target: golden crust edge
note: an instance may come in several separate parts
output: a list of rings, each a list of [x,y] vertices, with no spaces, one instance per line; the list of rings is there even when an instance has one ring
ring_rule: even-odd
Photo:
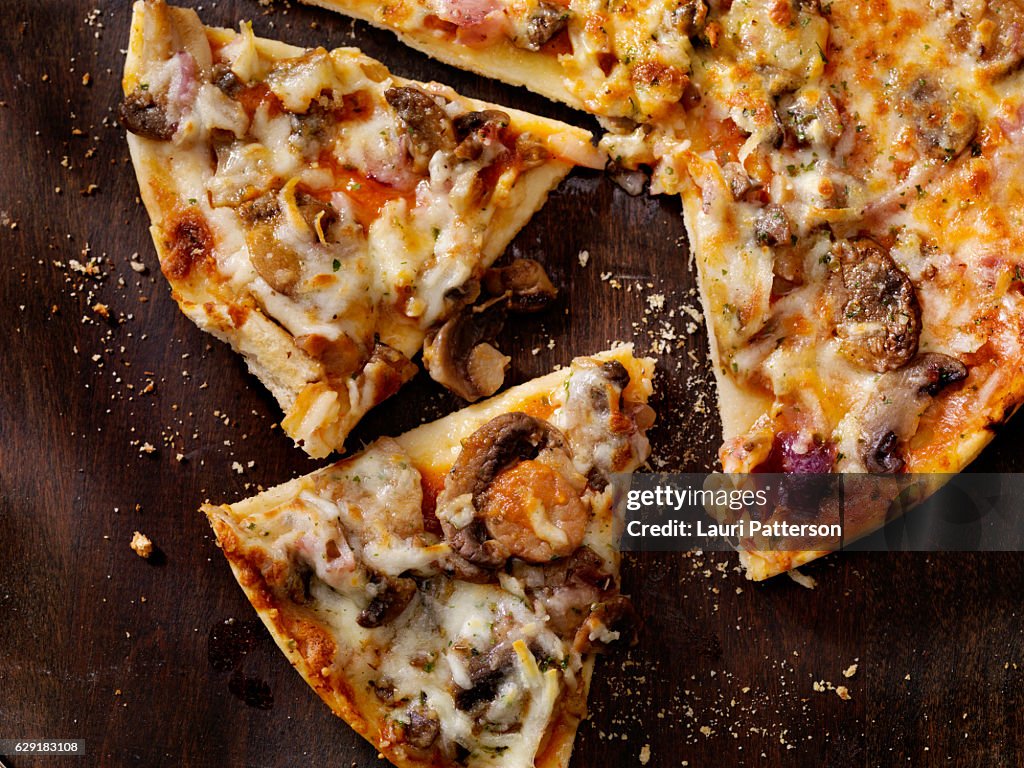
[[[586,112],[584,105],[565,85],[561,67],[555,57],[538,52],[532,52],[517,48],[506,40],[480,50],[487,55],[473,55],[473,50],[430,34],[388,26],[376,19],[375,10],[380,4],[367,0],[301,0],[305,3],[364,21],[377,28],[393,33],[404,43],[414,49],[446,64],[512,85],[525,88],[544,97]]]

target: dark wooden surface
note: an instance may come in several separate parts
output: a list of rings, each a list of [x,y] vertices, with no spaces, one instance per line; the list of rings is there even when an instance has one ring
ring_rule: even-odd
[[[6,0],[0,6],[0,321],[4,330],[0,374],[0,738],[84,738],[88,758],[5,759],[11,765],[209,766],[380,765],[373,751],[336,719],[280,657],[229,573],[196,507],[204,500],[231,501],[316,467],[275,429],[276,405],[227,348],[201,333],[179,314],[158,271],[121,130],[112,124],[130,12],[128,1]],[[592,719],[581,727],[574,766],[636,765],[648,746],[651,766],[1012,766],[1021,764],[1024,560],[1017,555],[859,554],[829,558],[805,570],[818,581],[812,592],[783,577],[762,585],[747,583],[727,555],[627,557],[624,581],[648,624],[634,652],[602,661],[592,696]],[[503,349],[515,351],[511,378],[519,382],[620,338],[662,348],[655,450],[662,468],[697,471],[713,466],[717,427],[706,367],[706,341],[678,306],[696,307],[677,200],[628,197],[598,174],[576,173],[514,242],[513,252],[543,259],[564,294],[556,308],[506,331]],[[525,93],[451,70],[403,48],[390,36],[320,11],[277,5],[268,10],[249,0],[206,1],[205,20],[226,26],[253,17],[257,32],[302,44],[359,45],[404,76],[440,79],[468,93],[591,126],[590,120]],[[365,421],[358,439],[398,432],[458,406],[429,382],[418,380]],[[990,472],[1019,470],[1022,426],[1019,420],[1006,428],[979,463]],[[150,535],[160,552],[143,562],[127,546],[135,529]],[[99,275],[82,275],[69,265],[95,258]],[[665,310],[646,313],[655,294],[665,295]],[[140,275],[128,263],[135,252],[148,269]],[[99,301],[110,308],[109,321],[90,308]],[[848,702],[829,688],[848,687]]]

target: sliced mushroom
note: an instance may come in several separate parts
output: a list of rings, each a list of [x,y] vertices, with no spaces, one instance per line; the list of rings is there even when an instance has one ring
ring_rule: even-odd
[[[629,647],[636,644],[640,625],[640,619],[629,599],[622,595],[616,595],[596,605],[576,633],[573,642],[573,649],[582,654],[604,652],[614,645]]]
[[[125,129],[144,138],[162,141],[170,140],[178,127],[168,116],[165,104],[148,91],[137,88],[122,101],[118,108],[118,120]]]
[[[496,417],[481,427],[463,442],[462,450],[447,478],[444,490],[437,500],[437,516],[455,555],[483,568],[500,568],[511,555],[530,562],[546,562],[571,554],[582,542],[589,519],[589,509],[580,496],[586,480],[576,472],[564,435],[547,422],[517,411]]]
[[[590,612],[591,607],[612,594],[616,586],[614,578],[598,555],[590,547],[582,546],[568,557],[546,564],[534,565],[518,562],[514,563],[513,574],[523,585],[528,595],[543,606],[548,618],[548,626],[561,637],[573,637]]]
[[[490,395],[500,388],[510,359],[497,350],[491,343],[504,325],[508,300],[501,296],[477,306],[468,308],[444,323],[438,331],[427,338],[423,350],[423,362],[432,378],[459,396],[471,402]]]
[[[417,589],[416,582],[410,578],[393,578],[384,576],[376,585],[376,594],[371,600],[368,606],[359,613],[356,619],[359,626],[366,628],[376,628],[389,623],[398,617],[406,608],[415,596]]]
[[[638,168],[627,168],[612,159],[607,165],[606,172],[615,184],[633,198],[643,193],[650,180],[650,174],[645,170]]]
[[[541,0],[537,5],[527,21],[525,37],[516,37],[515,44],[519,47],[532,51],[539,51],[541,47],[552,39],[564,29],[568,23],[570,12],[566,7],[547,0]]]
[[[997,76],[1017,70],[1024,61],[1024,4],[1019,0],[987,0],[980,2],[973,0],[947,0],[946,7],[955,21],[949,37],[954,47],[971,55],[987,70]]]
[[[905,364],[916,354],[921,330],[921,314],[913,285],[908,277],[879,244],[867,237],[851,241],[842,241],[836,246],[846,298],[835,332],[841,340],[840,350],[853,362],[880,373],[898,368]]]
[[[527,171],[542,165],[552,156],[545,142],[528,131],[518,135],[515,144],[515,153],[518,160],[520,171]]]
[[[843,124],[834,98],[828,91],[813,89],[803,91],[797,94],[788,94],[780,98],[776,112],[784,129],[787,142],[794,146],[818,145],[831,148],[839,139],[843,130]]]
[[[493,647],[489,652],[472,655],[468,665],[468,671],[471,687],[457,689],[454,696],[456,707],[474,717],[478,717],[483,714],[494,699],[502,682],[513,669],[515,652],[510,643],[502,642]]]
[[[914,127],[923,152],[931,157],[948,161],[959,155],[969,144],[974,137],[978,126],[977,113],[958,92],[951,92],[929,76],[921,76],[912,79],[903,99],[903,111]]]
[[[890,372],[880,378],[876,390],[856,415],[855,421],[859,430],[858,444],[861,450],[861,459],[866,470],[873,473],[891,473],[900,471],[905,463],[899,448],[916,432],[921,415],[936,395],[947,387],[964,380],[968,374],[966,366],[960,361],[942,353],[925,353],[916,358],[902,369]]]
[[[440,720],[436,712],[422,702],[411,704],[406,711],[407,723],[402,730],[402,741],[416,749],[423,750],[429,749],[437,739],[440,734]]]
[[[333,206],[306,193],[300,192],[296,197],[297,208],[307,227],[322,244],[336,242],[337,238],[333,232],[334,226],[340,221],[340,216]]]
[[[507,113],[496,110],[485,110],[465,113],[455,118],[453,122],[455,139],[458,143],[455,149],[455,156],[460,159],[476,160],[481,156],[486,148],[500,143],[502,131],[509,126],[511,119]]]
[[[758,244],[772,247],[790,244],[792,233],[791,225],[788,217],[782,206],[775,204],[770,204],[763,209],[754,221],[754,236]]]
[[[246,230],[246,241],[248,245],[250,260],[255,270],[274,291],[287,295],[292,293],[299,279],[301,271],[301,258],[296,251],[278,240],[273,222],[261,222]]]
[[[213,66],[211,74],[211,82],[228,97],[234,99],[238,96],[244,86],[243,82],[234,72],[228,64],[220,62]]]
[[[409,86],[389,88],[385,93],[385,98],[401,119],[406,127],[410,142],[410,150],[416,171],[421,173],[427,169],[431,157],[438,151],[451,151],[456,145],[452,122],[445,110],[427,93],[417,88]]]
[[[697,36],[704,30],[708,12],[708,7],[704,0],[680,0],[670,12],[672,23],[681,33],[689,37]]]
[[[506,267],[489,269],[485,274],[483,284],[488,293],[496,296],[510,293],[508,308],[514,312],[531,313],[545,309],[557,296],[558,292],[540,263],[531,259],[516,259]]]

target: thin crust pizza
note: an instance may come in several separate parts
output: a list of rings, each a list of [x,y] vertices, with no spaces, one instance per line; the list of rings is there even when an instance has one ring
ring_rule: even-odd
[[[518,48],[534,68],[546,60],[551,77],[530,87],[598,114],[612,131],[601,142],[616,165],[652,171],[651,191],[681,194],[706,317],[724,432],[720,457],[726,473],[950,473],[962,470],[992,437],[992,428],[1013,413],[1024,397],[1022,284],[1024,175],[1022,82],[1024,7],[1018,0],[844,3],[792,0],[627,0],[611,3],[492,0],[420,0],[379,6],[372,15],[360,0],[312,0],[389,28],[444,60],[484,72],[490,51]],[[818,557],[822,552],[746,552],[741,557],[751,578],[763,579]],[[558,36],[535,51],[521,30],[539,26],[554,7],[560,8]],[[850,510],[849,534],[863,534],[887,520],[881,507]],[[593,54],[598,68],[577,68],[580,59]]]
[[[654,169],[653,191],[681,192],[711,340],[724,432],[720,456],[725,472],[928,474],[921,487],[931,490],[973,460],[1024,398],[1024,298],[1022,290],[1024,174],[1021,22],[1024,9],[1018,2],[960,3],[797,3],[753,1],[711,7],[693,81],[702,95],[681,120],[605,139],[612,154]],[[803,564],[823,552],[746,552],[741,555],[749,576],[760,580]],[[866,533],[887,520],[885,506],[846,508],[850,535]],[[806,29],[821,29],[814,41],[803,40]]]
[[[654,419],[648,405],[654,361],[634,358],[630,347],[619,347],[522,385],[395,438],[378,439],[359,454],[235,504],[203,507],[238,581],[289,661],[329,706],[396,766],[484,766],[562,768],[568,764],[578,723],[584,715],[595,654],[613,645],[630,643],[636,616],[618,587],[620,521],[614,513],[610,473],[634,471],[650,452],[644,433]]]
[[[129,132],[129,144],[162,270],[182,311],[200,327],[232,345],[282,405],[284,430],[313,457],[342,448],[347,433],[368,410],[392,394],[417,371],[410,361],[430,336],[431,374],[469,400],[492,394],[500,386],[508,360],[483,338],[511,294],[537,287],[505,284],[524,270],[485,281],[487,269],[573,165],[603,165],[585,130],[462,97],[443,85],[403,80],[354,49],[306,50],[255,37],[248,23],[238,32],[204,27],[194,12],[147,0],[135,4],[119,116]],[[442,334],[446,322],[469,312],[485,329],[460,326]],[[448,337],[474,340],[473,349],[445,350]],[[498,285],[498,294],[476,307],[483,283]]]

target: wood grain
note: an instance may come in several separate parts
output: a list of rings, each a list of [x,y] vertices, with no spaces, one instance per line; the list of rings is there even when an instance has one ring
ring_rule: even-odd
[[[335,719],[278,654],[234,582],[196,508],[204,500],[233,500],[316,467],[276,430],[277,406],[228,349],[204,335],[179,314],[158,271],[121,130],[112,123],[131,6],[124,1],[8,0],[0,5],[0,276],[0,320],[5,330],[0,395],[0,738],[85,738],[90,756],[83,760],[6,758],[10,765],[212,766],[379,765],[373,750]],[[592,719],[581,728],[574,766],[633,766],[648,745],[651,766],[1011,766],[1021,764],[1023,640],[1019,613],[1024,563],[1019,555],[857,555],[832,557],[807,569],[819,584],[812,592],[783,577],[762,585],[746,583],[729,556],[636,556],[625,559],[625,581],[647,623],[641,644],[629,654],[602,661],[592,698]],[[599,174],[576,173],[516,239],[511,252],[542,259],[563,291],[556,308],[508,328],[501,348],[514,351],[513,381],[525,380],[618,338],[662,346],[654,450],[666,469],[712,468],[718,427],[708,383],[705,336],[678,307],[696,307],[677,200],[627,196]],[[222,0],[204,3],[207,22],[231,26],[252,16],[258,33],[306,45],[358,45],[403,75],[445,81],[466,93],[594,127],[590,119],[517,90],[451,70],[403,48],[389,35],[310,9]],[[421,378],[365,421],[357,439],[396,433],[459,405]],[[1021,421],[1008,425],[978,464],[987,471],[1020,471]],[[148,533],[160,551],[145,562],[127,547],[134,529]],[[851,700],[814,689],[814,682],[848,686]],[[97,259],[98,276],[79,275],[69,264]],[[646,313],[655,294],[665,295],[665,311]],[[148,270],[138,274],[128,262],[135,252]],[[91,308],[99,302],[109,307],[110,321]]]

